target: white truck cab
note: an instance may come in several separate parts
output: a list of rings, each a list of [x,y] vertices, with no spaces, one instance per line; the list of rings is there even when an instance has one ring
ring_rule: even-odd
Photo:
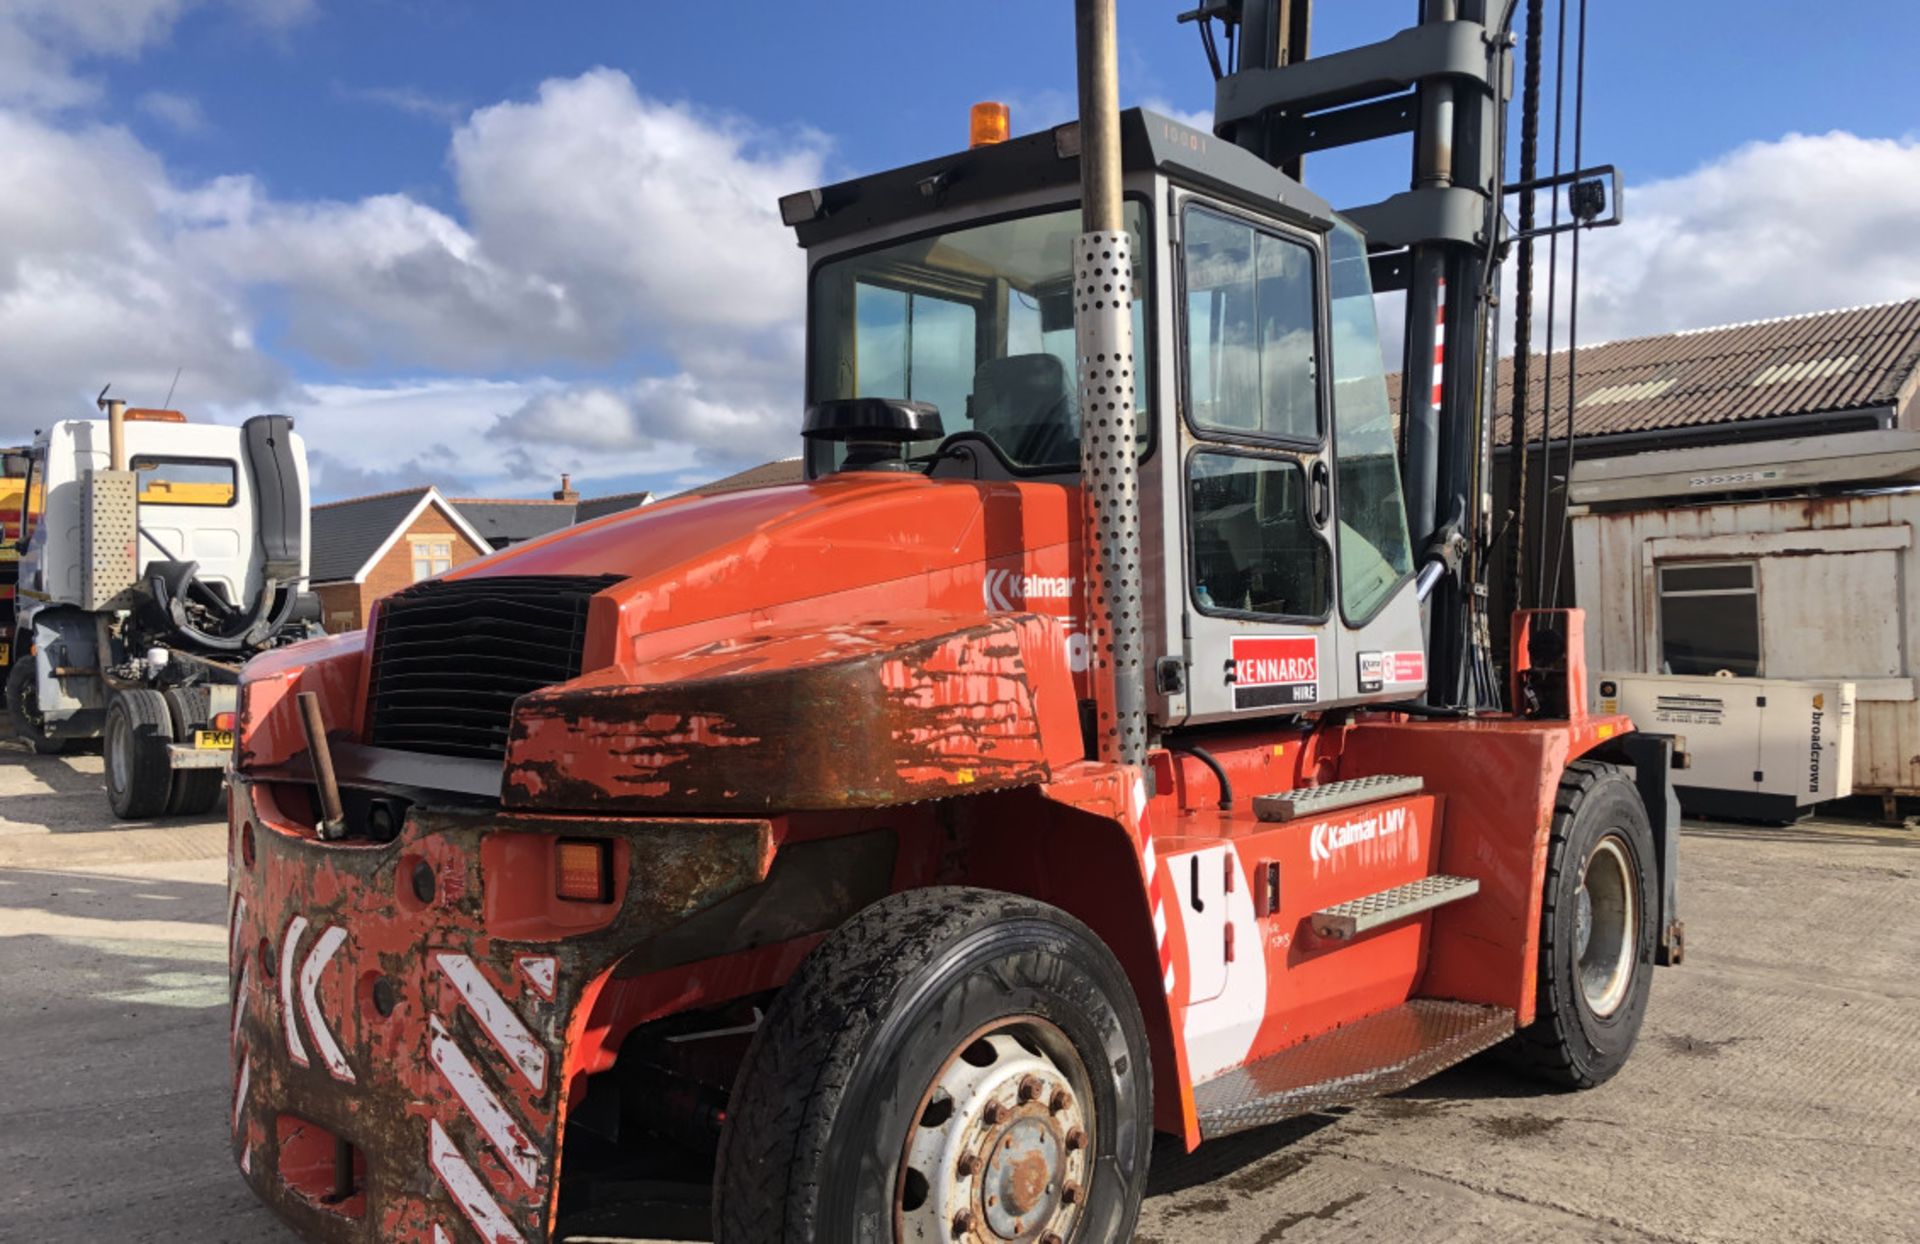
[[[105,420],[62,420],[40,432],[29,450],[6,700],[15,732],[45,753],[77,740],[104,736],[108,787],[116,813],[124,817],[204,812],[217,800],[228,748],[217,718],[230,713],[239,667],[254,652],[309,635],[315,610],[304,583],[308,570],[308,479],[304,446],[286,416],[256,416],[241,426],[190,423],[176,411],[128,410],[116,401]]]

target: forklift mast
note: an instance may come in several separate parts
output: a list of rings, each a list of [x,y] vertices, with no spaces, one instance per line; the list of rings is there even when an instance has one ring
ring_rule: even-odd
[[[1421,554],[1430,704],[1449,707],[1499,707],[1490,663],[1485,588],[1489,531],[1490,420],[1501,247],[1505,101],[1510,87],[1514,0],[1421,0],[1418,23],[1383,41],[1319,57],[1308,57],[1312,0],[1209,0],[1180,20],[1199,20],[1212,50],[1211,22],[1223,23],[1238,63],[1219,64],[1214,131],[1298,178],[1305,155],[1411,134],[1413,154],[1409,188],[1376,203],[1341,209],[1367,238],[1376,291],[1405,291],[1406,323],[1399,434],[1410,536]]]

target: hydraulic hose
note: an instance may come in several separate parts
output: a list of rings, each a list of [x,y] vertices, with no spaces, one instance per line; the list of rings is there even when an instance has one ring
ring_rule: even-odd
[[[1210,770],[1216,778],[1219,786],[1219,801],[1218,806],[1220,810],[1231,810],[1233,803],[1233,793],[1230,779],[1221,763],[1206,749],[1198,745],[1183,744],[1169,748],[1176,754],[1190,755],[1198,760]]]

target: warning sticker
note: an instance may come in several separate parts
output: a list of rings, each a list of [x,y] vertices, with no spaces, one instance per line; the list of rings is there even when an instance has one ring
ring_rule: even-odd
[[[1228,674],[1233,687],[1233,705],[1236,710],[1315,704],[1319,698],[1318,643],[1316,635],[1290,636],[1233,636]]]
[[[1384,654],[1388,681],[1396,683],[1421,682],[1425,680],[1424,652],[1419,651],[1402,651]]]

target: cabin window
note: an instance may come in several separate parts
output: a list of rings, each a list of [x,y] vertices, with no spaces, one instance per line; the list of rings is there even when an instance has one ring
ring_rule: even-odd
[[[1188,411],[1197,430],[1304,443],[1319,442],[1318,347],[1315,326],[1314,254],[1307,246],[1211,211],[1189,206],[1184,217],[1184,251]]]
[[[948,436],[968,433],[989,443],[1016,473],[1074,472],[1079,466],[1080,432],[1076,392],[1072,245],[1081,228],[1081,212],[1073,208],[1041,211],[910,238],[824,261],[813,270],[809,315],[809,394],[812,401],[856,397],[904,398],[936,405]],[[1125,205],[1136,265],[1134,310],[1136,400],[1144,410],[1152,390],[1148,317],[1150,257],[1144,206],[1132,199]],[[811,441],[807,447],[811,475],[829,474],[844,455],[844,446]],[[909,459],[928,468],[939,458],[940,442],[926,441],[908,447]],[[1141,452],[1150,447],[1152,420],[1139,418]]]
[[[1331,305],[1331,340],[1342,611],[1350,624],[1359,625],[1374,616],[1412,572],[1412,557],[1396,451],[1395,429],[1386,389],[1373,292],[1364,241],[1352,227],[1339,221],[1329,238]]]
[[[130,465],[136,474],[138,498],[141,504],[208,507],[226,507],[235,503],[237,473],[235,463],[226,460],[173,458],[151,455],[135,455]]]
[[[1206,451],[1193,453],[1189,467],[1189,495],[1194,601],[1203,612],[1318,619],[1327,615],[1330,596],[1330,550],[1308,519],[1306,473],[1296,460]]]
[[[1715,675],[1725,671],[1737,676],[1754,677],[1761,674],[1759,605],[1755,564],[1750,561],[1709,563],[1697,562],[1664,563],[1658,566],[1660,672],[1679,675]]]

